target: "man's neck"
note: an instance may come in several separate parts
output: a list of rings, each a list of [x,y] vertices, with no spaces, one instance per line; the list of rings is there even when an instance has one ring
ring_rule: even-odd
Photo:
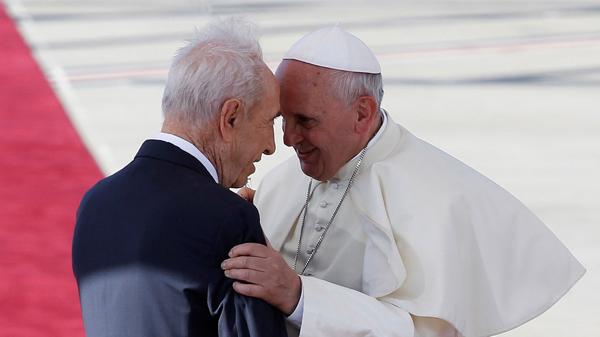
[[[364,146],[367,146],[368,142],[370,142],[375,136],[383,124],[383,113],[380,109],[377,114],[376,121],[377,122],[373,123],[373,128],[370,130],[368,139]]]
[[[173,124],[165,122],[160,132],[171,134],[181,138],[187,141],[193,145],[208,159],[215,169],[220,183],[223,179],[222,162],[217,155],[218,151],[207,139],[211,138],[201,134],[196,135],[190,131],[185,127],[179,127]]]
[[[379,111],[375,121],[374,120],[370,129],[361,142],[359,142],[357,148],[352,153],[345,163],[347,163],[351,161],[358,156],[360,152],[368,146],[370,141],[375,137],[380,129],[383,125],[383,112]]]
[[[359,148],[356,152],[351,158],[354,158],[363,149],[368,146],[369,142],[374,138],[383,124],[383,118],[382,113],[383,112],[379,111],[376,116],[374,121],[365,138],[360,144]]]

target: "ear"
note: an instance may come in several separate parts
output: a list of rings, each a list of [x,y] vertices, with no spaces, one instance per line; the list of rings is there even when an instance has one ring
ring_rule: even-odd
[[[354,108],[356,115],[355,131],[358,133],[363,133],[368,132],[371,128],[373,122],[376,118],[378,114],[377,104],[375,99],[371,96],[361,96],[355,101]]]
[[[220,133],[222,136],[224,141],[231,141],[235,132],[234,128],[236,127],[239,122],[242,115],[242,106],[241,102],[237,99],[232,98],[225,101],[222,106],[220,111],[219,118],[219,123],[218,125]]]

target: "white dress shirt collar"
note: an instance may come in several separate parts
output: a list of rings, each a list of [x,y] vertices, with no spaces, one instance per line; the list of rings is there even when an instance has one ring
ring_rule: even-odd
[[[176,136],[172,134],[162,132],[149,139],[164,141],[174,145],[196,158],[207,170],[214,180],[219,184],[218,176],[215,168],[205,155],[194,145],[188,141],[180,137]]]

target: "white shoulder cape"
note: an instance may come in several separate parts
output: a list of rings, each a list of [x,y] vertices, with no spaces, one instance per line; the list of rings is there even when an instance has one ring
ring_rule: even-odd
[[[519,201],[505,190],[463,163],[416,137],[390,119],[382,136],[367,153],[361,172],[350,191],[349,198],[364,219],[367,243],[362,292],[403,309],[414,315],[440,318],[450,323],[465,336],[487,336],[504,332],[524,323],[545,311],[564,295],[586,271],[569,251],[541,221]],[[281,247],[304,202],[308,179],[301,171],[297,157],[292,157],[264,177],[254,201],[259,209],[265,233],[275,248]]]

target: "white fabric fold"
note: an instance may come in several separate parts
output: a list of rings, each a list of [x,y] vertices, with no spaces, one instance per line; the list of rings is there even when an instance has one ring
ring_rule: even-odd
[[[302,276],[302,281],[306,293],[305,298],[304,317],[299,337],[330,337],[334,336],[355,337],[373,337],[377,336],[394,337],[414,337],[414,327],[410,315],[404,310],[389,303],[383,302],[357,291],[339,286],[317,278]]]
[[[364,262],[361,270],[354,271],[362,278],[362,289],[355,289],[374,301],[391,304],[416,316],[437,318],[450,323],[464,336],[487,336],[511,329],[542,313],[564,295],[586,271],[548,228],[520,202],[509,193],[468,166],[416,137],[390,119],[383,135],[368,152],[348,197],[360,220],[365,236]],[[305,199],[308,179],[300,170],[297,158],[291,158],[264,178],[255,198],[265,232],[276,249],[280,249],[297,221]],[[336,305],[340,314],[353,305],[363,305],[362,299],[352,302],[351,290],[332,284],[316,287],[314,278],[303,278],[305,300],[301,335],[312,336],[312,329],[325,328],[324,315]],[[363,318],[352,316],[352,310],[343,322],[360,322]],[[342,297],[336,301],[331,295],[350,296],[346,306]],[[352,270],[352,261],[346,261],[345,270]],[[328,259],[322,251],[315,259]],[[340,213],[339,221],[349,220]],[[372,316],[364,322],[376,322]],[[377,309],[369,313],[377,316]]]

